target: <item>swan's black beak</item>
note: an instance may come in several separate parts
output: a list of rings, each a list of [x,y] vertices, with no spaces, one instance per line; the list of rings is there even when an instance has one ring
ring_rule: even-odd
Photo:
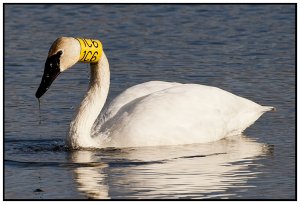
[[[60,58],[62,54],[62,51],[60,51],[53,55],[47,58],[45,65],[44,71],[41,82],[37,91],[35,95],[37,97],[35,98],[40,98],[49,88],[52,83],[55,79],[61,72],[60,71]]]

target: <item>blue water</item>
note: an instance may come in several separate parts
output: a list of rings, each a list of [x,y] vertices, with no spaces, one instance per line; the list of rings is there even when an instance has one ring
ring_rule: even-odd
[[[42,5],[5,5],[4,24],[4,148],[4,199],[295,199],[295,72],[295,5],[203,5],[199,4],[183,5],[128,5],[124,4],[114,5]],[[81,100],[88,86],[89,69],[87,64],[77,64],[69,71],[59,76],[41,100],[41,111],[34,95],[40,82],[49,48],[54,40],[61,36],[83,37],[100,39],[110,63],[111,75],[111,85],[108,101],[130,86],[151,80],[174,81],[185,83],[195,83],[216,86],[264,105],[274,106],[278,111],[265,114],[241,136],[212,143],[158,147],[71,151],[64,146],[64,138],[74,110]]]

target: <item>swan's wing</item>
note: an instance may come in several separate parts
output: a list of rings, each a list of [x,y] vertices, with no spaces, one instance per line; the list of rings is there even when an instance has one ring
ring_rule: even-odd
[[[138,98],[121,107],[114,117],[113,117],[101,127],[102,131],[108,131],[110,136],[108,145],[117,146],[134,146],[161,145],[199,143],[215,141],[227,136],[240,133],[262,115],[265,110],[265,108],[247,99],[240,97],[218,88],[193,84],[182,84],[146,95],[146,96]]]
[[[117,96],[102,112],[96,121],[92,129],[92,135],[97,135],[100,130],[101,126],[103,130],[103,124],[107,123],[112,118],[113,118],[120,109],[127,104],[141,97],[143,97],[152,93],[166,89],[176,86],[181,85],[181,83],[172,82],[156,81],[150,81],[144,83],[133,86],[127,89]]]
[[[154,81],[151,81],[133,86],[127,89],[115,98],[110,104],[104,113],[106,119],[112,118],[123,106],[138,98],[148,95],[155,92],[170,88],[175,86],[182,85],[179,83],[172,82]]]

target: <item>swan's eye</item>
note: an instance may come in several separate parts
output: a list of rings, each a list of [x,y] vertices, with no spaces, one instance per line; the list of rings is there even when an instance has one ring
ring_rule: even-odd
[[[60,49],[57,53],[58,56],[61,56],[63,53],[62,49],[61,51]]]

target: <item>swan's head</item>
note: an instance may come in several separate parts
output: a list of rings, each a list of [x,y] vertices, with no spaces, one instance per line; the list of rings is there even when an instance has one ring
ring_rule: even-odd
[[[53,43],[49,51],[47,59],[45,64],[44,73],[39,87],[37,91],[35,97],[39,98],[47,91],[52,83],[59,74],[64,71],[68,69],[78,62],[80,57],[80,50],[81,50],[79,41],[77,39],[70,37],[60,37]]]

